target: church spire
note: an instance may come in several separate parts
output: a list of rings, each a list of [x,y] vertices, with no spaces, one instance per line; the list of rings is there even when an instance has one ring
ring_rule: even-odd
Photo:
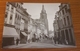
[[[44,10],[44,5],[42,5],[42,10]]]
[[[45,34],[48,34],[48,22],[47,15],[44,5],[42,5],[42,9],[40,15],[40,19],[42,23],[45,27],[45,30],[47,30],[47,33]]]
[[[42,13],[46,13],[46,10],[44,9],[44,5],[42,5]]]

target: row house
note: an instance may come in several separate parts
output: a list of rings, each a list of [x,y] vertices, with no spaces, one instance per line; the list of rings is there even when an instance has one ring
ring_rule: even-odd
[[[30,18],[29,22],[28,22],[28,32],[29,32],[27,40],[29,44],[29,43],[34,41],[33,38],[35,37],[35,33],[36,33],[36,26],[35,26],[35,22],[34,19]],[[30,16],[31,17],[31,16]]]
[[[75,41],[74,37],[73,26],[72,22],[70,9],[69,4],[65,4],[61,3],[59,7],[59,11],[57,12],[55,16],[55,20],[53,24],[54,28],[55,42],[56,44],[60,44],[71,45],[75,45]]]
[[[17,12],[16,12],[16,17],[20,17],[18,19],[20,18],[20,20],[19,20],[19,24],[15,24],[15,25],[18,25],[16,28],[19,26],[21,26],[19,27],[20,29],[19,30],[20,30],[20,33],[19,33],[20,34],[20,43],[27,43],[27,35],[28,35],[28,22],[30,18],[29,17],[31,16],[27,13],[26,9],[23,8],[18,8],[16,9]],[[16,21],[15,22],[17,22],[18,21],[17,18],[16,18]],[[20,24],[20,25],[19,25]]]
[[[20,40],[20,43],[25,43],[26,42],[26,38],[24,38],[24,36],[27,36],[27,29],[29,28],[27,26],[28,25],[28,20],[29,20],[29,14],[26,12],[26,9],[23,8],[22,5],[23,5],[23,3],[14,3],[14,2],[11,3],[11,2],[8,2],[6,3],[6,11],[5,11],[4,28],[3,28],[3,46],[12,45],[16,43],[16,39],[19,39]],[[23,34],[22,34],[22,31],[23,31]],[[23,40],[23,39],[25,39]],[[24,41],[22,42],[22,41]],[[22,35],[21,34],[22,34]],[[23,36],[22,35],[23,35]]]

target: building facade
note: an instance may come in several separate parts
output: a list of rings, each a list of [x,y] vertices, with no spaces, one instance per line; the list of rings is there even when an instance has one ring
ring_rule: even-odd
[[[19,39],[20,41],[20,43],[26,43],[27,42],[26,39],[27,39],[26,36],[27,38],[28,27],[29,15],[23,7],[22,8],[23,3],[12,3],[8,2],[6,3],[6,7],[5,18],[4,23],[3,36],[3,46],[12,45],[12,44],[16,44],[16,39]],[[6,42],[11,42],[9,43],[4,43]],[[23,36],[22,37],[22,35],[23,35]],[[24,37],[24,38],[23,39],[23,37]]]
[[[28,26],[28,30],[29,34],[28,35],[28,40],[27,38],[28,42],[28,43],[33,42],[33,38],[35,38],[34,34],[36,33],[36,29],[34,19],[30,18],[29,22],[27,23],[29,23]]]
[[[15,18],[16,13],[16,9],[14,5],[9,2],[7,2],[6,5],[6,9],[4,22],[3,37],[3,46],[5,46],[15,44],[17,37],[19,39],[20,38],[18,33],[16,32],[15,25],[15,20],[16,16]],[[6,43],[5,44],[5,42],[6,42]]]
[[[16,27],[16,29],[20,31],[20,34],[19,32],[20,36],[20,43],[26,43],[27,41],[28,28],[29,15],[26,10],[27,9],[25,9],[22,7],[23,3],[14,3],[17,4],[16,11],[16,19],[15,23],[17,23],[14,25],[18,25]],[[18,29],[19,28],[21,29]]]
[[[59,30],[58,21],[59,19],[56,15],[55,18],[53,25],[54,27],[54,38],[57,40],[59,36],[59,33],[58,28]],[[58,41],[54,42],[57,43],[58,43]]]
[[[70,9],[69,4],[63,4],[61,3],[60,7],[59,5],[59,10],[56,14],[56,17],[59,19],[55,19],[54,24],[53,22],[54,27],[54,31],[55,37],[58,37],[54,39],[56,39],[55,43],[60,44],[73,45],[75,45],[75,41],[74,37],[73,26],[72,22]],[[57,28],[56,26],[57,24]],[[57,32],[59,33],[56,33]]]

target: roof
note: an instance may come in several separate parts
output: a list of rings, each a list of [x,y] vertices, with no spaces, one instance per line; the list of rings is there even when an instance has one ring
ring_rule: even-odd
[[[4,26],[3,33],[3,37],[15,37],[19,38],[19,34],[17,33],[15,28],[9,27]]]

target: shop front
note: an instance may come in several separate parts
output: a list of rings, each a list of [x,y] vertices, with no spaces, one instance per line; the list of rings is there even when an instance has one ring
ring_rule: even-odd
[[[26,44],[27,42],[27,34],[24,32],[20,32],[20,43],[22,44]]]
[[[4,27],[3,32],[3,37],[2,46],[5,47],[3,46],[15,45],[16,43],[16,39],[18,38],[19,40],[19,34],[17,33],[15,28],[9,27]]]

